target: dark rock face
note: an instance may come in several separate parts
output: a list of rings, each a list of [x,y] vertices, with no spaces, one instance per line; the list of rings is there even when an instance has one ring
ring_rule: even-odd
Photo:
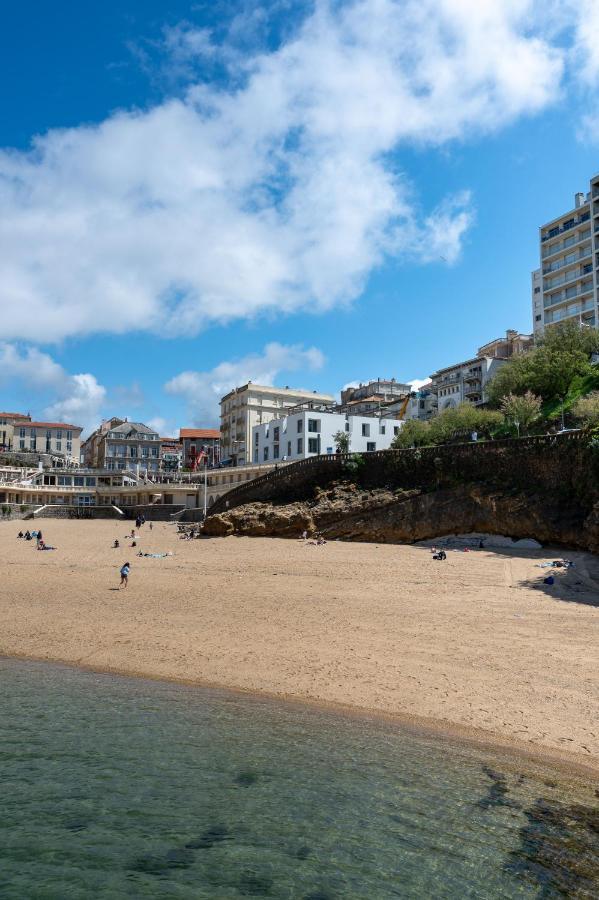
[[[298,537],[306,530],[310,535],[319,530],[326,538],[378,542],[409,542],[451,534],[481,532],[507,535],[516,538],[532,537],[544,543],[555,543],[599,553],[599,502],[590,509],[573,494],[569,496],[559,491],[525,490],[474,482],[441,487],[431,491],[376,488],[366,489],[347,481],[334,483],[323,489],[315,488],[311,499],[279,505],[271,503],[250,503],[208,518],[204,525],[204,534],[215,536],[231,535]]]

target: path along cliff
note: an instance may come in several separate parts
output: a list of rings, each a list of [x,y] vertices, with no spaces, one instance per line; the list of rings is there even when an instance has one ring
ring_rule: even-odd
[[[289,537],[321,531],[327,539],[385,542],[409,542],[451,534],[478,532],[504,534],[516,538],[529,538],[599,553],[599,451],[587,434],[566,435],[407,451],[394,451],[332,458],[317,457],[248,484],[224,497],[204,523],[204,534],[214,536],[234,534]]]

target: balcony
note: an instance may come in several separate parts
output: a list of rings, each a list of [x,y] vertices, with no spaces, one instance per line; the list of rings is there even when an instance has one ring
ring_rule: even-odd
[[[469,396],[475,395],[479,396],[482,395],[482,385],[480,381],[469,384],[465,389],[464,393],[466,397],[471,397]]]
[[[542,271],[543,275],[546,275],[565,267],[573,264],[592,255],[592,247],[590,246],[586,249],[580,249],[577,255],[574,253],[574,258],[567,260],[557,260],[544,267]]]
[[[585,212],[577,219],[568,220],[560,227],[551,228],[547,234],[541,236],[541,243],[554,238],[566,232],[590,219],[590,212]]]

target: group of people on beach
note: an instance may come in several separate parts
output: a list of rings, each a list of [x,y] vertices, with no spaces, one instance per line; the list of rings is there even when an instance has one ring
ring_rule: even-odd
[[[37,530],[30,531],[28,530],[24,533],[20,530],[16,538],[28,541],[36,540],[36,546],[38,550],[55,550],[56,548],[45,543],[41,530]]]

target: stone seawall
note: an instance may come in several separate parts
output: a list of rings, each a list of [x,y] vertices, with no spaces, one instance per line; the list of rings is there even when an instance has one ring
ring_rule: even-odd
[[[337,458],[316,458],[308,463],[250,483],[222,498],[230,509],[212,510],[204,526],[205,534],[297,534],[303,530],[323,530],[331,537],[383,541],[411,541],[451,533],[484,531],[574,546],[599,552],[599,454],[593,450],[584,434],[553,438],[539,438],[407,451],[394,451]]]

